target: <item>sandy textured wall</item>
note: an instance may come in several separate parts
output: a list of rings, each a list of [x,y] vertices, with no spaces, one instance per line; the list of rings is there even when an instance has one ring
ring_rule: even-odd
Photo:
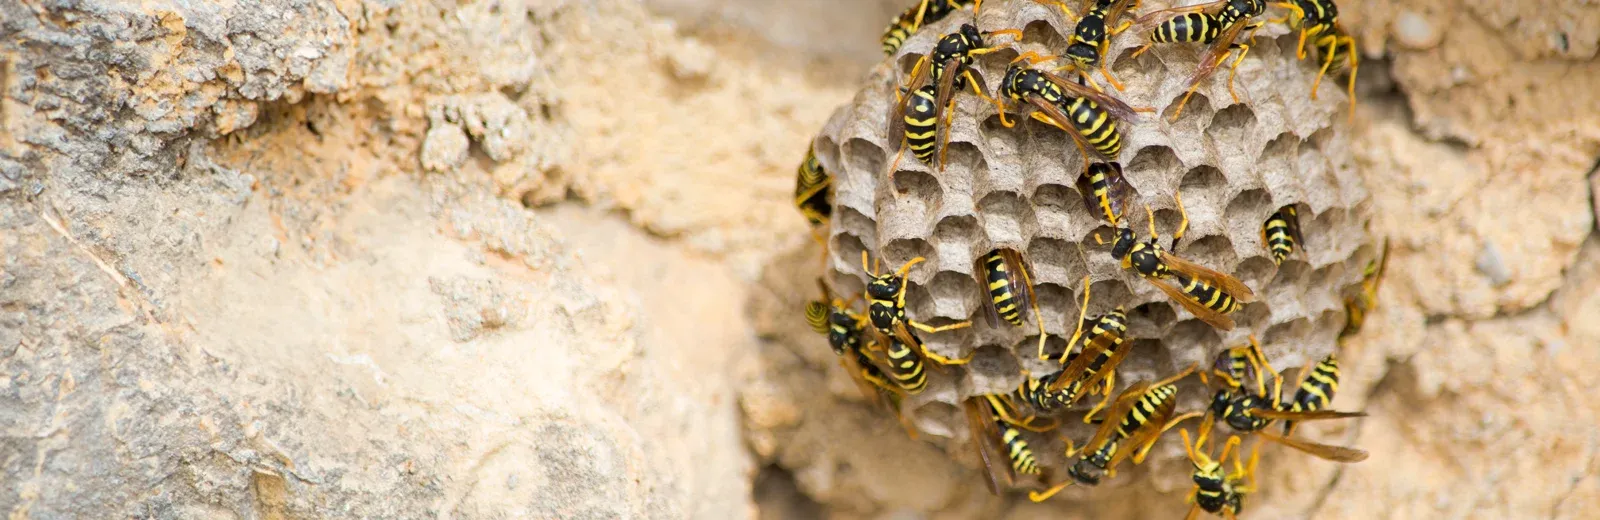
[[[973,471],[931,444],[906,442],[893,420],[869,413],[798,317],[817,253],[788,202],[794,164],[828,113],[854,93],[893,3],[662,0],[643,6],[632,2],[267,0],[254,4],[29,0],[0,4],[0,498],[11,517],[369,517],[706,518],[941,511],[940,517],[1162,515],[1182,513],[1181,495],[1098,504],[1094,514],[1065,504],[1025,505],[989,497]],[[1590,517],[1600,505],[1600,465],[1593,367],[1600,359],[1600,264],[1591,170],[1600,154],[1600,6],[1592,2],[1343,1],[1344,20],[1363,41],[1362,102],[1350,135],[1374,202],[1374,233],[1393,237],[1396,248],[1380,311],[1346,352],[1341,407],[1365,407],[1373,416],[1330,433],[1373,451],[1372,460],[1342,469],[1290,453],[1269,453],[1259,517]]]

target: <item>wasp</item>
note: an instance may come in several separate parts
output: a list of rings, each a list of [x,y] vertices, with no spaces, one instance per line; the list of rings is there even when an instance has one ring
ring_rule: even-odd
[[[1123,347],[1132,343],[1126,342],[1127,316],[1124,308],[1120,306],[1109,312],[1094,318],[1081,317],[1077,328],[1068,343],[1068,352],[1076,345],[1082,345],[1077,352],[1054,357],[1045,355],[1041,340],[1039,358],[1043,360],[1053,360],[1067,364],[1063,369],[1037,381],[1025,381],[1019,391],[1029,403],[1042,411],[1048,411],[1069,406],[1104,382],[1105,399],[1090,411],[1091,416],[1106,405],[1111,396],[1111,390],[1115,385],[1115,370],[1131,349]],[[1085,293],[1079,316],[1085,316],[1090,296],[1088,276],[1083,283]]]
[[[991,99],[971,72],[970,67],[976,56],[996,51],[999,47],[985,47],[985,37],[1005,34],[1020,38],[1021,31],[1010,29],[982,33],[973,24],[963,24],[957,30],[940,38],[931,52],[917,61],[907,82],[901,89],[905,93],[895,105],[889,118],[890,136],[904,134],[904,139],[916,158],[931,166],[937,145],[941,117],[953,111],[951,105],[955,92],[969,88],[978,96],[986,101]],[[904,151],[903,147],[891,164],[891,175],[897,168]],[[944,158],[941,151],[938,163],[943,168]],[[921,85],[924,79],[929,80],[929,85]]]
[[[969,5],[973,5],[975,14],[981,6],[981,0],[921,0],[892,19],[880,40],[885,55],[893,55],[903,45],[904,41],[926,24],[933,23],[943,19],[953,12]]]
[[[1255,372],[1256,368],[1254,353],[1251,345],[1247,344],[1242,346],[1230,348],[1219,355],[1213,367],[1213,372],[1222,374],[1232,381],[1239,381],[1252,380],[1257,376]]]
[[[1037,462],[1034,452],[1023,437],[1020,430],[1045,431],[1049,429],[1032,424],[1032,418],[1019,418],[1015,409],[1005,397],[992,393],[968,398],[964,404],[973,443],[985,468],[986,483],[991,492],[996,495],[1016,481],[1016,475],[1027,475],[1048,478]],[[1006,460],[1004,478],[996,478],[996,460],[1002,458],[991,453],[996,451],[1003,452]]]
[[[1274,2],[1274,5],[1290,10],[1290,16],[1276,21],[1286,22],[1290,29],[1299,31],[1297,46],[1297,59],[1304,59],[1306,55],[1305,44],[1308,40],[1315,41],[1318,36],[1336,29],[1338,13],[1338,7],[1333,0],[1290,0]]]
[[[1355,105],[1354,84],[1359,62],[1354,38],[1344,31],[1338,23],[1338,8],[1334,0],[1291,0],[1275,4],[1289,10],[1290,14],[1284,20],[1291,29],[1298,29],[1297,59],[1306,58],[1306,44],[1308,40],[1321,52],[1322,66],[1312,88],[1311,99],[1316,100],[1316,92],[1322,78],[1335,67],[1348,67],[1349,83],[1347,87],[1352,117]],[[1342,60],[1345,65],[1338,65]]]
[[[1308,370],[1302,369],[1301,381],[1292,400],[1281,405],[1280,409],[1292,412],[1309,412],[1325,409],[1334,397],[1338,389],[1340,372],[1336,355],[1331,353]],[[1294,421],[1284,420],[1283,431],[1286,436],[1293,433]]]
[[[1122,215],[1125,202],[1130,195],[1131,186],[1126,182],[1121,164],[1117,162],[1094,162],[1089,165],[1086,172],[1080,176],[1076,183],[1078,189],[1091,211],[1096,212],[1113,226],[1117,225]]]
[[[1220,0],[1216,2],[1156,11],[1140,18],[1139,25],[1144,26],[1168,13],[1182,12],[1159,23],[1147,36],[1147,43],[1132,55],[1138,56],[1156,43],[1191,42],[1211,45],[1201,58],[1195,73],[1189,79],[1187,91],[1171,118],[1176,122],[1190,98],[1203,82],[1237,49],[1237,54],[1229,70],[1228,89],[1235,103],[1240,101],[1234,85],[1237,69],[1249,52],[1250,43],[1235,42],[1239,34],[1246,30],[1251,31],[1251,42],[1255,31],[1263,25],[1259,22],[1248,21],[1265,13],[1267,3],[1263,0]],[[1214,6],[1221,6],[1215,13],[1202,12]]]
[[[1104,56],[1109,46],[1109,37],[1120,33],[1132,25],[1132,20],[1108,29],[1107,23],[1115,24],[1124,12],[1137,6],[1138,0],[1097,0],[1093,6],[1079,19],[1065,53],[1070,63],[1064,68],[1072,68],[1098,90],[1100,86],[1092,79],[1092,71],[1098,70],[1117,91],[1123,90],[1123,86],[1107,69],[1104,62]],[[1062,9],[1071,13],[1062,3]]]
[[[1253,450],[1248,467],[1243,464],[1241,458],[1235,450],[1240,446],[1240,437],[1230,436],[1219,458],[1211,459],[1209,447],[1202,452],[1201,445],[1206,443],[1212,424],[1204,421],[1196,439],[1191,442],[1187,429],[1179,429],[1186,451],[1194,467],[1192,479],[1195,484],[1186,501],[1193,503],[1184,520],[1194,520],[1202,510],[1209,513],[1223,516],[1231,520],[1242,512],[1244,495],[1256,488],[1255,477],[1259,459],[1259,451]],[[1234,455],[1233,470],[1230,474],[1223,466],[1230,454]],[[1239,485],[1248,479],[1249,485]]]
[[[1298,248],[1303,248],[1305,244],[1300,225],[1296,208],[1290,205],[1284,206],[1274,213],[1264,222],[1261,235],[1263,243],[1266,245],[1275,264],[1279,265]]]
[[[1112,257],[1120,259],[1123,269],[1132,269],[1198,318],[1221,330],[1232,330],[1235,322],[1227,316],[1255,299],[1253,291],[1233,277],[1195,264],[1163,249],[1158,243],[1159,235],[1155,229],[1153,213],[1147,205],[1151,238],[1143,243],[1138,241],[1130,228],[1120,228],[1111,250]],[[1178,243],[1188,226],[1188,218],[1179,195],[1174,195],[1182,220],[1172,239],[1172,248]]]
[[[1135,117],[1137,112],[1155,110],[1151,108],[1134,109],[1120,100],[1079,83],[1074,83],[1052,73],[1036,70],[1018,63],[1025,62],[1031,63],[1056,59],[1029,51],[1014,60],[1003,78],[1000,91],[1001,97],[1029,106],[1039,111],[1031,113],[1033,118],[1062,130],[1068,134],[1086,157],[1100,156],[1114,161],[1122,149],[1123,142],[1116,123],[1117,119],[1129,120]],[[995,97],[994,102],[999,112],[1002,125],[1009,128],[1015,125],[1006,118],[1005,101]]]
[[[889,408],[900,420],[910,436],[916,438],[916,430],[901,412],[902,391],[896,378],[895,383],[877,366],[863,343],[863,337],[869,337],[868,318],[849,309],[854,298],[849,302],[830,297],[830,292],[822,280],[818,278],[817,283],[822,290],[822,299],[805,302],[805,319],[815,332],[826,335],[831,348],[840,358],[840,362],[860,390],[864,398],[876,405],[880,403],[880,397],[887,396]]]
[[[818,278],[817,283],[822,290],[823,300],[808,301],[805,306],[805,319],[814,331],[825,335],[831,348],[863,390],[863,395],[873,401],[877,394],[870,389],[874,387],[886,390],[893,390],[884,374],[873,364],[864,347],[863,340],[869,333],[868,325],[870,321],[867,317],[851,310],[851,303],[829,296],[830,292],[825,284]],[[860,385],[866,382],[872,386]]]
[[[1389,244],[1386,239],[1383,246],[1379,258],[1372,261],[1365,267],[1359,293],[1353,296],[1347,296],[1344,301],[1344,305],[1347,315],[1346,323],[1340,333],[1339,337],[1344,338],[1358,333],[1363,326],[1366,316],[1376,307],[1378,290],[1381,283],[1389,254]]]
[[[1089,442],[1079,448],[1074,448],[1069,441],[1066,456],[1070,458],[1086,453],[1068,471],[1069,479],[1042,492],[1030,492],[1029,498],[1036,502],[1044,501],[1071,484],[1098,485],[1102,474],[1114,478],[1116,467],[1120,462],[1131,458],[1136,465],[1141,463],[1160,435],[1180,422],[1200,414],[1188,413],[1174,418],[1177,389],[1175,382],[1193,373],[1197,367],[1192,366],[1175,375],[1154,383],[1146,382],[1137,383],[1118,395],[1111,417],[1122,416],[1120,421],[1104,421]]]
[[[868,267],[868,252],[862,251],[862,267],[871,279],[867,286],[866,291],[869,300],[868,315],[873,326],[878,332],[891,339],[888,345],[892,351],[896,341],[902,347],[915,347],[923,357],[943,365],[964,364],[971,358],[955,359],[937,355],[927,350],[919,339],[911,332],[912,328],[929,333],[934,333],[969,327],[972,323],[965,321],[936,327],[909,319],[905,311],[905,293],[907,286],[905,276],[913,266],[926,260],[921,257],[913,258],[896,271],[879,274],[878,265]]]
[[[812,150],[808,149],[807,153],[797,170],[794,204],[812,226],[826,225],[831,215],[831,198],[829,192],[832,182],[832,178],[818,161]]]
[[[1274,420],[1297,421],[1323,420],[1366,416],[1365,412],[1348,412],[1322,409],[1314,410],[1292,410],[1281,402],[1282,380],[1266,361],[1253,334],[1249,343],[1251,372],[1255,374],[1255,393],[1244,388],[1244,383],[1218,371],[1213,372],[1224,385],[1213,396],[1209,411],[1212,416],[1221,420],[1238,433],[1251,433],[1320,458],[1338,462],[1358,462],[1367,458],[1367,452],[1353,448],[1329,445],[1263,432]],[[1274,378],[1272,390],[1267,389],[1265,379],[1269,375]]]
[[[1035,306],[1035,299],[1028,270],[1019,253],[1010,249],[997,249],[982,256],[976,261],[978,265],[977,272],[981,273],[982,281],[987,288],[990,299],[991,325],[996,317],[1014,326],[1021,327],[1024,323],[1024,311],[1028,308],[1023,305],[1023,298]]]

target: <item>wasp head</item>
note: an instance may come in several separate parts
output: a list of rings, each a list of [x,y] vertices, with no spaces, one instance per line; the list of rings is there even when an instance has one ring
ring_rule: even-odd
[[[1078,460],[1068,471],[1069,475],[1074,479],[1083,484],[1088,485],[1097,485],[1100,481],[1099,470],[1089,460],[1099,453],[1095,454]]]
[[[1219,461],[1212,460],[1202,454],[1197,454],[1202,459],[1193,461],[1195,471],[1192,476],[1192,479],[1199,488],[1209,490],[1217,490],[1223,487],[1224,481],[1221,471],[1221,465]]]
[[[1111,253],[1115,258],[1126,260],[1128,256],[1137,242],[1132,230],[1127,228],[1119,228],[1117,231],[1117,236],[1114,241]]]
[[[1219,389],[1214,395],[1210,404],[1210,412],[1216,416],[1225,416],[1231,404],[1233,399],[1230,391],[1226,389]]]
[[[1099,49],[1095,46],[1082,43],[1074,43],[1067,48],[1065,53],[1067,57],[1081,66],[1094,66],[1100,61]]]
[[[982,34],[974,24],[967,23],[962,25],[958,30],[958,32],[972,48],[978,48],[984,46]]]
[[[897,298],[904,283],[904,279],[893,274],[885,274],[879,276],[869,283],[866,290],[870,298],[877,300],[885,300]]]

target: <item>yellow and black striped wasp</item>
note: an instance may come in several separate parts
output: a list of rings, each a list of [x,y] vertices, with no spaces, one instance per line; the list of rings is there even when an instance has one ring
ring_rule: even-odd
[[[1090,293],[1089,277],[1085,276],[1083,284],[1085,294],[1078,325],[1062,354],[1054,356],[1045,354],[1042,340],[1039,349],[1039,358],[1066,364],[1063,369],[1038,380],[1026,379],[1017,392],[1039,411],[1047,412],[1070,406],[1083,396],[1095,390],[1104,381],[1105,398],[1089,412],[1091,416],[1106,405],[1112,396],[1111,390],[1115,385],[1115,370],[1131,349],[1132,342],[1126,342],[1127,318],[1124,308],[1120,306],[1093,319],[1086,316]],[[1071,352],[1074,346],[1080,347],[1076,352]]]
[[[1120,260],[1124,269],[1132,269],[1198,318],[1221,330],[1232,330],[1234,323],[1228,315],[1255,300],[1254,292],[1234,277],[1197,265],[1162,248],[1158,243],[1159,235],[1155,229],[1153,212],[1146,206],[1151,236],[1147,241],[1139,242],[1131,228],[1118,228],[1118,234],[1112,245],[1111,255]],[[1182,221],[1173,235],[1172,247],[1176,247],[1187,228],[1188,218],[1180,196],[1175,195]]]
[[[1333,0],[1290,0],[1273,2],[1275,6],[1289,9],[1290,15],[1274,22],[1285,22],[1290,29],[1299,31],[1296,53],[1298,59],[1304,59],[1306,55],[1305,45],[1308,40],[1314,42],[1320,34],[1335,30],[1338,20],[1338,8]]]
[[[1279,265],[1299,248],[1303,248],[1305,244],[1296,208],[1292,205],[1284,206],[1274,213],[1264,222],[1261,235],[1263,242],[1266,246],[1275,265]]]
[[[1045,500],[1072,484],[1097,485],[1103,476],[1114,477],[1119,463],[1129,459],[1140,465],[1160,435],[1185,419],[1200,415],[1197,411],[1174,417],[1177,391],[1176,382],[1194,373],[1196,367],[1192,366],[1174,375],[1156,382],[1140,382],[1120,393],[1109,417],[1121,417],[1120,421],[1105,420],[1091,439],[1080,448],[1074,448],[1069,441],[1066,456],[1070,458],[1082,455],[1067,472],[1071,478],[1041,492],[1030,492],[1030,500],[1037,502]]]
[[[1124,144],[1117,128],[1117,119],[1128,120],[1136,117],[1137,112],[1155,110],[1151,108],[1135,109],[1118,99],[1082,84],[1069,81],[1052,73],[1036,70],[1018,63],[1025,62],[1029,64],[1056,59],[1030,51],[1014,59],[1002,80],[999,97],[993,99],[999,113],[1001,124],[1009,129],[1015,124],[1006,118],[1006,101],[1001,98],[1024,105],[1037,111],[1031,113],[1033,118],[1062,130],[1070,136],[1086,158],[1100,157],[1115,162]]]
[[[1312,86],[1311,99],[1317,99],[1317,89],[1323,77],[1330,72],[1338,72],[1348,67],[1349,82],[1347,88],[1352,118],[1354,113],[1355,101],[1354,85],[1359,62],[1355,40],[1338,23],[1338,8],[1334,0],[1292,0],[1278,2],[1274,4],[1287,9],[1291,12],[1283,21],[1287,22],[1288,27],[1299,31],[1296,56],[1299,60],[1307,56],[1306,41],[1312,42],[1312,47],[1319,51],[1322,67]]]
[[[903,45],[904,41],[924,26],[941,20],[957,10],[970,5],[974,7],[975,16],[981,6],[981,0],[921,0],[893,18],[880,39],[885,55],[893,55]]]
[[[1300,382],[1292,399],[1288,402],[1280,405],[1281,410],[1292,412],[1312,412],[1324,409],[1330,404],[1338,389],[1340,373],[1336,354],[1331,353],[1308,370],[1301,369]],[[1283,425],[1284,436],[1292,435],[1295,423],[1291,420],[1285,420]]]
[[[1370,262],[1365,268],[1360,290],[1356,295],[1345,297],[1344,304],[1347,315],[1346,323],[1339,335],[1340,339],[1351,336],[1359,332],[1364,324],[1366,317],[1377,305],[1377,294],[1382,281],[1389,254],[1389,242],[1385,240],[1379,258]]]
[[[1047,431],[1055,426],[1044,427],[1032,424],[1033,417],[1023,418],[1018,416],[1015,408],[1004,395],[985,394],[968,398],[963,404],[967,417],[973,444],[985,469],[986,483],[991,493],[997,495],[1015,483],[1018,475],[1026,475],[1048,479],[1048,474],[1038,465],[1034,452],[1022,435],[1021,430]],[[1004,467],[1004,478],[996,478],[997,466]],[[1000,458],[994,452],[1004,453],[1005,464],[996,464]]]
[[[1008,248],[1000,248],[992,251],[976,259],[976,272],[980,274],[980,280],[987,290],[989,298],[989,316],[991,325],[997,325],[996,321],[1001,320],[1014,326],[1019,327],[1024,325],[1025,317],[1024,313],[1031,307],[1036,307],[1035,295],[1033,291],[1029,271],[1019,252]]]
[[[889,120],[889,136],[903,136],[905,143],[890,167],[891,180],[904,153],[904,148],[909,147],[917,159],[930,166],[934,165],[934,151],[940,150],[938,165],[942,169],[945,162],[940,141],[941,129],[947,126],[955,92],[968,88],[985,101],[991,100],[972,73],[970,67],[976,56],[996,51],[998,47],[985,47],[985,37],[1007,34],[1019,39],[1022,33],[1014,28],[982,33],[974,24],[962,24],[957,30],[940,38],[931,52],[917,61],[906,84],[900,88],[901,96],[893,106]],[[922,85],[923,80],[929,80],[929,85]]]
[[[1092,86],[1098,90],[1100,86],[1092,79],[1092,72],[1098,70],[1116,90],[1123,91],[1123,85],[1112,76],[1104,62],[1105,54],[1109,47],[1109,37],[1120,33],[1132,25],[1132,21],[1125,22],[1121,25],[1115,25],[1123,13],[1137,7],[1139,0],[1096,0],[1093,6],[1079,19],[1064,55],[1070,61],[1066,68],[1072,68]],[[1070,14],[1065,5],[1061,4],[1062,9]]]
[[[875,405],[883,404],[880,398],[888,399],[887,406],[903,424],[911,437],[916,438],[916,430],[901,412],[902,389],[897,379],[892,383],[891,378],[880,369],[868,353],[868,345],[863,342],[873,338],[873,332],[868,329],[869,318],[850,309],[853,299],[845,301],[832,297],[826,285],[818,278],[817,283],[822,291],[822,300],[807,301],[804,310],[806,320],[813,330],[826,336],[833,352],[839,356],[839,362],[858,387],[864,398]]]
[[[797,170],[794,200],[796,207],[812,226],[825,226],[831,216],[831,196],[829,192],[832,182],[832,178],[819,162],[812,150],[808,148],[807,154]]]
[[[1220,0],[1215,2],[1156,11],[1141,17],[1137,23],[1143,27],[1171,13],[1182,13],[1164,20],[1147,34],[1147,44],[1134,52],[1133,56],[1138,56],[1156,43],[1191,42],[1211,45],[1200,59],[1197,69],[1188,81],[1186,93],[1175,110],[1172,119],[1176,121],[1189,100],[1202,83],[1237,49],[1238,53],[1230,67],[1228,87],[1235,103],[1240,101],[1234,85],[1237,69],[1249,52],[1250,42],[1236,42],[1241,31],[1250,30],[1252,35],[1248,40],[1253,40],[1254,31],[1263,23],[1248,21],[1265,13],[1267,3],[1263,0]],[[1221,6],[1215,13],[1203,12],[1208,8]]]
[[[1242,451],[1239,436],[1230,436],[1219,458],[1211,459],[1210,448],[1200,447],[1207,443],[1212,424],[1209,420],[1204,420],[1200,426],[1198,436],[1192,441],[1186,429],[1179,429],[1187,453],[1194,467],[1192,479],[1195,484],[1186,500],[1193,504],[1184,520],[1193,520],[1203,511],[1233,520],[1242,512],[1244,496],[1256,488],[1255,478],[1259,459],[1259,451],[1253,449],[1248,467],[1243,463],[1237,450]],[[1234,458],[1232,472],[1227,471],[1224,465],[1231,454]],[[1243,481],[1248,481],[1248,485],[1240,485]]]
[[[1281,402],[1282,380],[1266,361],[1253,334],[1250,338],[1247,363],[1252,367],[1247,371],[1255,374],[1253,392],[1246,388],[1244,383],[1219,370],[1212,373],[1222,383],[1222,387],[1213,396],[1209,411],[1212,417],[1226,424],[1236,432],[1251,433],[1317,457],[1336,462],[1358,462],[1367,459],[1367,452],[1353,448],[1329,445],[1269,433],[1264,431],[1275,420],[1306,421],[1364,417],[1365,412],[1349,412],[1323,409],[1313,410],[1291,410]],[[1273,378],[1272,389],[1268,389],[1265,380],[1268,376]],[[1228,350],[1231,356],[1239,349]]]
[[[1097,69],[1113,87],[1120,91],[1124,87],[1106,68],[1105,55],[1109,47],[1110,37],[1119,34],[1133,24],[1130,20],[1120,25],[1115,25],[1124,13],[1137,7],[1139,0],[1097,0],[1093,7],[1080,18],[1065,54],[1072,64],[1073,68],[1093,86],[1098,87],[1090,75],[1090,71]]]
[[[943,365],[966,364],[971,358],[955,359],[937,355],[927,350],[911,330],[913,328],[929,333],[934,333],[969,327],[971,323],[966,321],[940,326],[933,326],[909,319],[905,311],[905,294],[907,287],[906,275],[913,266],[924,261],[922,257],[913,258],[896,271],[879,274],[879,264],[869,267],[867,251],[862,251],[862,268],[871,279],[867,285],[866,291],[869,302],[868,316],[874,328],[889,339],[899,341],[904,347],[914,347],[923,357]],[[893,349],[892,340],[889,348]]]
[[[1088,167],[1086,172],[1080,176],[1076,183],[1079,191],[1089,208],[1115,227],[1120,221],[1126,201],[1130,196],[1131,186],[1126,182],[1121,164],[1117,162],[1093,162]]]

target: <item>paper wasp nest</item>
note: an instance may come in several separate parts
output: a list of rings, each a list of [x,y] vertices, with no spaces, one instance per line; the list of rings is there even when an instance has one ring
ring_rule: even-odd
[[[1175,122],[1169,121],[1204,48],[1195,44],[1165,44],[1132,58],[1144,36],[1130,32],[1115,36],[1107,56],[1112,73],[1126,85],[1117,95],[1132,106],[1158,109],[1119,126],[1126,144],[1119,158],[1133,193],[1123,218],[1143,240],[1148,234],[1144,205],[1152,206],[1164,246],[1179,222],[1173,195],[1179,190],[1192,223],[1176,253],[1199,264],[1236,276],[1256,292],[1258,299],[1233,315],[1239,326],[1232,332],[1219,331],[1190,315],[1132,272],[1124,272],[1094,234],[1110,241],[1112,228],[1089,211],[1075,185],[1084,160],[1066,133],[1032,120],[1003,128],[994,107],[967,91],[957,93],[944,171],[932,170],[905,151],[891,188],[886,172],[901,144],[885,125],[897,87],[940,36],[973,19],[968,9],[919,30],[896,54],[873,70],[856,98],[835,112],[812,144],[822,165],[835,176],[834,215],[828,234],[828,280],[842,295],[860,294],[865,284],[860,255],[864,249],[891,271],[915,256],[928,259],[910,271],[906,301],[910,318],[936,325],[971,319],[972,328],[922,335],[930,350],[949,357],[976,356],[969,365],[931,368],[929,389],[907,399],[904,410],[927,438],[944,439],[947,450],[968,449],[959,399],[975,394],[1014,391],[1026,370],[1038,377],[1058,368],[1035,357],[1037,334],[1032,320],[1023,328],[987,322],[987,294],[974,275],[974,259],[998,247],[1020,251],[1030,267],[1051,349],[1060,350],[1076,322],[1084,274],[1093,276],[1090,316],[1123,304],[1129,311],[1133,350],[1117,372],[1119,389],[1136,380],[1161,378],[1196,362],[1207,368],[1218,353],[1255,333],[1275,367],[1293,378],[1298,367],[1332,352],[1343,321],[1342,295],[1356,284],[1374,251],[1365,232],[1368,193],[1357,175],[1342,130],[1347,111],[1342,79],[1325,78],[1318,101],[1308,99],[1318,63],[1295,60],[1295,35],[1276,23],[1264,27],[1238,73],[1239,104],[1228,94],[1226,65],[1206,81]],[[994,95],[1007,66],[1022,50],[1058,55],[1066,48],[1074,23],[1053,7],[1026,1],[990,0],[976,23],[981,30],[1022,29],[1025,37],[1015,46],[1007,35],[985,43],[1009,48],[979,57],[973,72]],[[1280,206],[1298,207],[1306,250],[1275,267],[1261,238],[1262,223]],[[1187,464],[1174,434],[1144,464],[1159,471],[1158,487],[1175,490],[1187,482]],[[1031,435],[1042,465],[1060,467],[1061,450],[1053,435]],[[1210,394],[1190,379],[1180,394],[1179,412],[1199,409]],[[1089,431],[1069,412],[1063,432],[1081,442]],[[1168,6],[1161,2],[1147,2],[1132,17]],[[1109,480],[1101,488],[1141,480],[1126,477]],[[1098,398],[1080,400],[1078,410]]]

